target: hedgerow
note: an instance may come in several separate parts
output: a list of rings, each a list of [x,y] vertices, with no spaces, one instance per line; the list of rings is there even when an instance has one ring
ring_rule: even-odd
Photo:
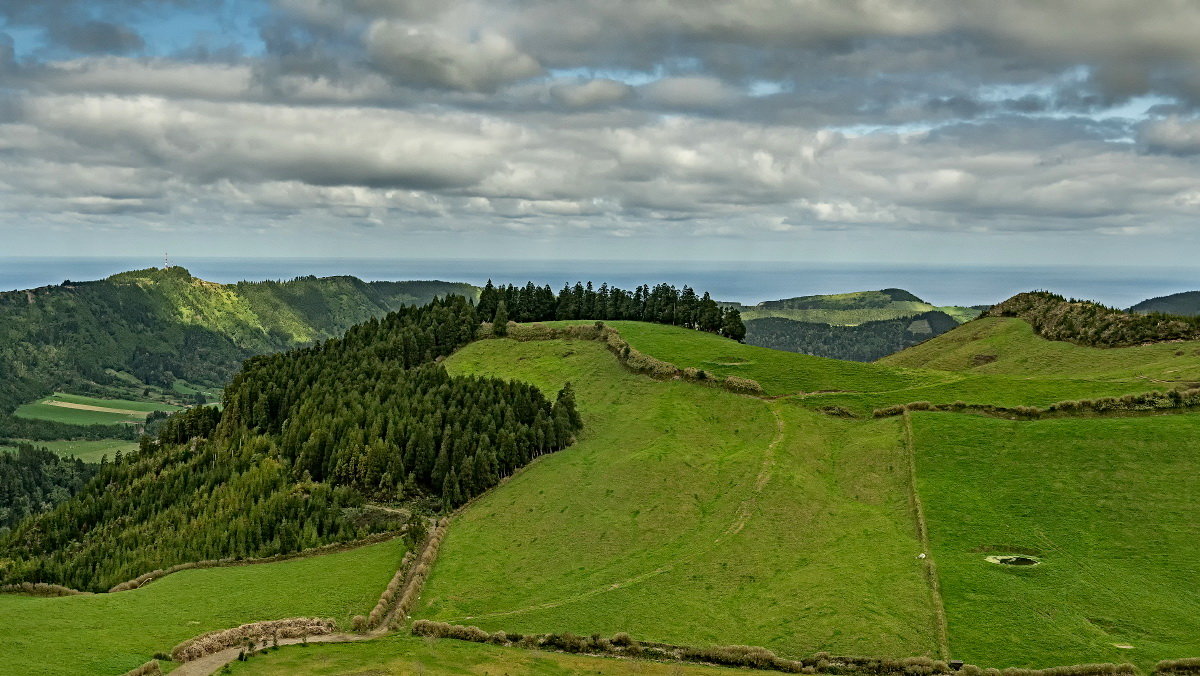
[[[1069,400],[1053,403],[1046,407],[1024,406],[1007,407],[988,404],[970,404],[961,401],[939,404],[923,401],[894,405],[874,410],[873,415],[878,418],[899,415],[909,411],[927,411],[972,413],[1017,419],[1034,419],[1046,417],[1064,417],[1095,414],[1115,414],[1189,409],[1200,406],[1200,388],[1157,391],[1085,400]]]
[[[596,634],[584,638],[569,632],[521,635],[499,631],[490,633],[480,628],[419,619],[412,625],[412,633],[417,636],[462,640],[481,643],[568,652],[709,664],[793,673],[814,674],[841,674],[871,676],[928,676],[957,673],[947,662],[922,656],[899,659],[851,656],[833,656],[824,652],[800,659],[782,658],[766,648],[742,645],[698,647],[639,641],[622,632],[609,639]],[[982,669],[973,665],[964,665],[958,673],[968,676],[1135,676],[1137,672],[1131,664],[1105,664],[1078,665],[1043,669]]]

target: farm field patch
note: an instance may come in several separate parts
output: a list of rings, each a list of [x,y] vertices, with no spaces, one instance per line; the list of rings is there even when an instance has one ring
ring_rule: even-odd
[[[181,571],[133,591],[48,598],[0,594],[0,616],[6,619],[6,639],[0,642],[0,662],[7,673],[73,676],[120,674],[148,660],[157,652],[167,652],[179,642],[202,633],[254,621],[301,616],[331,617],[347,628],[353,615],[369,611],[397,568],[403,553],[397,539],[342,552],[282,562]]]
[[[1200,415],[1177,415],[1128,418],[1082,418],[1018,422],[948,413],[913,413],[912,418],[920,487],[949,623],[949,642],[954,657],[985,666],[1044,667],[1072,663],[1132,661],[1148,672],[1157,660],[1200,654],[1195,618],[1200,615],[1200,595],[1194,583],[1200,576],[1195,544],[1200,541],[1200,477],[1195,470],[1200,439]],[[1031,556],[1038,565],[1001,566],[987,560],[987,556]]]
[[[135,423],[144,421],[149,413],[156,410],[171,411],[180,410],[180,407],[162,403],[113,399],[103,399],[63,393],[57,393],[36,402],[25,404],[17,408],[14,414],[20,417],[81,425],[100,424]]]

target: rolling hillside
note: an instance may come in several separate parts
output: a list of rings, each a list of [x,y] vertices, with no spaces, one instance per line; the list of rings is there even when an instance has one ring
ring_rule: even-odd
[[[95,282],[66,282],[62,285],[0,294],[0,415],[57,390],[119,397],[140,394],[147,385],[170,390],[181,380],[204,386],[221,386],[248,356],[282,350],[337,335],[351,326],[407,304],[424,304],[435,296],[453,293],[475,296],[477,289],[468,285],[442,282],[363,282],[353,277],[301,278],[285,282],[266,282],[223,285],[196,279],[181,267],[126,272]]]
[[[911,368],[928,368],[949,371],[1029,377],[1053,377],[1140,380],[1148,385],[1200,381],[1200,341],[1182,341],[1114,348],[1089,347],[1039,337],[1028,322],[1015,318],[987,317],[973,321],[925,343],[879,360],[881,365]]]
[[[1184,341],[1105,349],[1046,339],[1024,318],[986,316],[879,363],[849,362],[765,349],[694,329],[632,321],[605,321],[629,344],[608,341],[594,320],[575,320],[479,332],[475,309],[455,299],[365,323],[322,347],[254,359],[234,381],[224,413],[195,408],[170,420],[162,433],[169,453],[143,450],[93,483],[116,486],[128,473],[137,492],[104,489],[17,527],[21,574],[60,571],[88,580],[100,564],[79,566],[47,537],[76,538],[69,526],[81,510],[102,509],[104,538],[84,536],[82,552],[95,559],[119,535],[127,565],[143,569],[160,543],[138,539],[170,522],[189,526],[166,561],[224,543],[225,513],[172,506],[159,521],[137,521],[138,495],[175,500],[157,485],[201,478],[217,487],[218,501],[250,514],[233,496],[301,496],[332,490],[348,500],[283,519],[337,524],[361,511],[364,498],[408,496],[433,513],[460,505],[412,617],[520,633],[631,634],[639,639],[698,646],[755,644],[792,658],[823,652],[896,658],[922,655],[1000,668],[1129,661],[1148,673],[1157,660],[1199,654],[1193,619],[1200,612],[1194,544],[1200,537],[1194,449],[1200,442],[1200,413],[1076,413],[1057,419],[1011,420],[985,414],[916,412],[884,417],[879,408],[922,401],[1016,407],[1170,389],[1190,383],[1200,345]],[[465,663],[486,671],[655,673],[586,658],[547,657],[505,648],[400,638],[321,649],[319,660],[292,648],[236,666],[241,673],[300,673],[418,668],[429,673],[455,673]],[[56,608],[23,612],[35,599],[0,596],[0,604],[30,617],[28,653],[45,654],[61,641],[39,623]],[[237,523],[239,543],[270,548],[284,545],[269,519]],[[511,477],[489,471],[495,459],[554,437],[558,443],[511,465]],[[1085,306],[1096,318],[1115,317],[1125,334],[1097,325],[1074,326],[1088,336],[1126,335],[1145,326]],[[627,369],[634,352],[674,365],[654,378]],[[122,614],[75,600],[88,627],[109,625]],[[718,381],[732,375],[759,383],[758,397],[727,391]],[[212,438],[192,448],[181,444],[204,419]],[[1064,313],[1042,312],[1040,327],[1064,331]],[[137,599],[137,592],[70,599]],[[224,452],[237,467],[216,469]],[[347,536],[327,528],[320,541]],[[500,429],[521,420],[529,429]]]
[[[585,427],[574,447],[541,459],[475,503],[453,523],[416,616],[515,631],[629,632],[643,639],[699,644],[760,644],[792,655],[820,650],[891,655],[938,654],[938,629],[916,553],[920,550],[908,511],[907,473],[896,419],[851,425],[807,410],[683,382],[661,382],[626,372],[598,341],[490,341],[470,344],[446,361],[451,373],[517,378],[551,391],[567,380],[575,384]],[[703,350],[712,350],[706,335],[679,329]],[[882,371],[866,365],[845,364],[849,370]],[[726,341],[737,348],[771,352]]]
[[[695,383],[655,381],[625,372],[593,342],[489,340],[469,345],[446,362],[453,372],[520,378],[549,391],[568,378],[576,383],[586,426],[577,446],[538,462],[473,505],[455,521],[417,616],[508,631],[632,632],[655,641],[762,644],[788,656],[823,650],[883,655],[946,654],[986,666],[1044,667],[1067,663],[1132,661],[1147,669],[1158,659],[1197,653],[1200,647],[1183,629],[1198,600],[1184,581],[1196,573],[1189,553],[1199,508],[1186,501],[1188,454],[1199,417],[1077,418],[1017,423],[949,412],[872,420],[867,406],[928,396],[1017,405],[1146,389],[1151,385],[1128,370],[1087,377],[963,374],[844,363],[753,348],[674,327],[612,322],[635,349],[676,363],[758,378],[773,398],[759,402]],[[908,502],[920,496],[939,588],[925,590],[915,554],[923,550]],[[989,563],[986,555],[1034,553],[1042,563],[1026,571]],[[859,420],[816,414],[834,401],[859,412]],[[807,395],[815,385],[839,381],[863,391]],[[916,493],[906,479],[908,456],[915,463]],[[1143,601],[1125,603],[1138,587],[1148,589]],[[945,608],[945,635],[939,639],[938,607]],[[777,435],[768,441],[769,413],[775,415]],[[902,629],[901,616],[926,618]],[[1170,514],[1154,515],[1159,504],[1171,504]]]

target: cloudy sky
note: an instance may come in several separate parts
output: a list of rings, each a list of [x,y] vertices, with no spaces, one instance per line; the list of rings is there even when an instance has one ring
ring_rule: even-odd
[[[1011,0],[0,0],[0,255],[124,255],[171,251],[193,255],[455,256],[924,262],[1195,264],[1200,234],[1200,0]]]

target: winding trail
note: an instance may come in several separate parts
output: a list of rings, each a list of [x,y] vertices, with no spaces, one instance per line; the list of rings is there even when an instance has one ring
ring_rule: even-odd
[[[786,425],[775,402],[751,396],[765,403],[775,419],[776,427],[775,434],[764,451],[760,470],[749,493],[739,505],[729,526],[715,538],[711,546],[693,551],[690,555],[676,559],[671,563],[652,570],[563,598],[512,610],[494,612],[445,620],[452,623],[482,618],[495,618],[551,609],[637,584],[672,570],[679,566],[713,550],[725,540],[743,530],[751,517],[759,496],[771,480],[775,464],[775,452],[785,435]]]
[[[906,410],[901,416],[902,444],[909,471],[910,506],[914,517],[916,531],[924,558],[922,561],[930,596],[930,602],[933,612],[940,659],[949,659],[950,653],[948,638],[948,627],[936,564],[933,559],[928,533],[927,524],[917,485],[916,458],[914,437],[910,413]]]
[[[236,660],[243,649],[239,647],[234,647],[210,654],[198,659],[182,663],[170,672],[172,676],[209,676],[215,673],[224,666]],[[307,643],[339,643],[365,640],[376,637],[376,634],[351,634],[339,633],[308,637]],[[279,646],[302,644],[306,639],[298,638],[288,638],[277,641]]]

